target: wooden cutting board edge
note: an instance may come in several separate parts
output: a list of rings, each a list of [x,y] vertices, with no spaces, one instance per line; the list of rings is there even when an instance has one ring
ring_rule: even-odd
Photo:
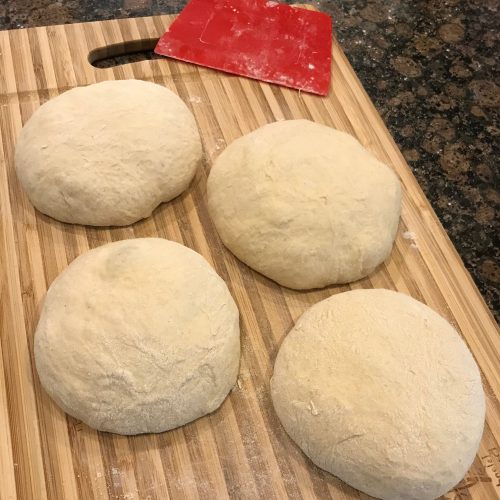
[[[439,291],[448,301],[456,296],[456,289],[460,290],[462,299],[448,305],[450,314],[456,319],[455,326],[459,327],[479,363],[487,381],[486,386],[490,404],[498,404],[500,385],[497,371],[499,366],[498,331],[494,319],[408,166],[344,55],[338,44],[334,42],[332,72],[334,79],[340,77],[349,85],[341,88],[367,115],[374,132],[368,131],[365,136],[360,138],[364,144],[395,169],[412,196],[404,201],[419,208],[404,214],[409,229],[418,235],[420,230],[431,228],[432,239],[418,242],[421,256],[438,283]],[[0,47],[5,47],[6,37],[10,48],[14,44],[23,57],[32,58],[33,40],[42,41],[38,49],[41,59],[44,52],[51,50],[48,38],[53,36],[68,47],[67,53],[72,53],[72,60],[56,59],[53,70],[41,64],[34,69],[43,73],[47,84],[47,89],[24,87],[19,82],[19,69],[14,69],[15,64],[11,61],[12,73],[4,74],[4,81],[0,78],[0,89],[8,92],[0,93],[0,106],[3,99],[29,99],[32,92],[53,95],[63,90],[57,84],[56,74],[64,74],[68,65],[73,68],[74,78],[69,73],[67,87],[91,83],[96,80],[120,77],[131,77],[135,75],[133,69],[154,64],[148,61],[130,64],[116,70],[100,70],[92,67],[86,59],[88,55],[71,46],[71,40],[83,35],[87,39],[88,47],[98,49],[113,43],[119,44],[162,31],[170,20],[166,15],[153,18],[143,18],[143,22],[130,24],[129,20],[107,21],[100,23],[84,23],[62,27],[52,27],[0,32]],[[13,226],[14,222],[7,207],[2,205],[1,243],[0,256],[10,269],[16,269],[19,263],[16,254]],[[22,297],[9,296],[8,290],[22,289],[20,282],[12,287],[12,282],[20,279],[0,268],[2,297],[17,304],[14,310],[23,310],[19,303]],[[6,393],[4,379],[0,377],[0,421],[6,416]],[[0,452],[0,470],[15,470],[20,464],[15,465]],[[0,429],[0,442],[11,448],[11,433],[8,427]],[[25,391],[30,392],[33,384],[30,367],[25,372],[26,379],[21,382]],[[2,200],[9,198],[7,177],[1,179]],[[16,491],[16,486],[10,475],[2,489],[8,492]],[[311,105],[315,97],[303,94],[299,98]],[[39,438],[27,435],[25,439],[33,439],[34,447],[40,444]],[[25,355],[31,347],[22,342],[20,346]],[[103,38],[92,39],[88,34],[103,33]],[[206,75],[210,71],[193,68],[195,72]],[[102,30],[93,30],[91,25],[103,24]],[[33,478],[36,484],[42,485],[46,480]],[[68,42],[61,35],[61,28],[65,31]],[[363,130],[362,124],[356,123],[356,130]],[[36,460],[36,456],[42,457],[34,450],[32,458]],[[420,214],[421,218],[412,217],[413,212]],[[3,177],[5,169],[0,169]],[[0,147],[7,147],[0,142]]]

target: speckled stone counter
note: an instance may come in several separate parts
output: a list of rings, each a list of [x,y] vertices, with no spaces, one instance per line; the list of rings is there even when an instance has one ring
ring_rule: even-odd
[[[500,4],[495,0],[320,0],[313,3],[333,17],[336,35],[346,54],[402,151],[472,276],[498,319],[500,314],[499,218],[495,216],[500,202],[498,163],[500,146],[500,68],[498,55],[500,51]],[[0,29],[6,29],[136,16],[175,13],[181,10],[187,1],[177,0],[4,0],[0,5]]]

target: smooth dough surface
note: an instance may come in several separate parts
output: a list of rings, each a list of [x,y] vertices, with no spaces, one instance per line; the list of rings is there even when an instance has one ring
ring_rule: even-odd
[[[369,274],[389,255],[397,230],[400,212],[400,184],[393,171],[374,157],[351,135],[303,119],[272,123],[234,141],[216,160],[210,173],[207,189],[209,210],[223,243],[241,260],[254,269],[284,286],[297,289],[319,288],[330,284],[351,282]]]
[[[200,138],[193,115],[179,97],[162,86],[138,80],[105,81],[105,82],[72,89],[45,103],[35,112],[22,129],[16,145],[15,162],[17,174],[33,205],[40,211],[54,218],[65,222],[99,226],[126,225],[149,216],[160,203],[171,200],[187,188],[194,175],[202,154]]]
[[[43,386],[52,397],[66,412],[99,430],[123,434],[134,434],[165,431],[182,425],[211,412],[218,408],[234,384],[238,373],[240,348],[238,310],[224,282],[199,254],[177,243],[157,238],[146,238],[120,241],[99,247],[78,257],[51,285],[46,296],[34,341],[36,367]]]
[[[478,368],[466,345],[448,322],[425,305],[403,294],[385,290],[357,290],[339,294],[318,303],[305,312],[285,339],[278,353],[271,382],[272,399],[277,413],[286,431],[313,462],[358,489],[375,497],[394,500],[427,500],[439,497],[460,481],[472,463],[482,435],[485,413],[485,400]]]

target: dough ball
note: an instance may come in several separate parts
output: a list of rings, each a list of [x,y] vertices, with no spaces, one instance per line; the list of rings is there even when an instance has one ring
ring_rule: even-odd
[[[180,98],[162,86],[138,80],[109,81],[70,90],[47,102],[36,111],[22,129],[16,146],[15,161],[18,176],[32,203],[40,211],[60,221],[97,226],[126,225],[149,216],[160,203],[171,200],[187,188],[194,175],[202,154],[201,143],[194,117]]]
[[[378,498],[396,500],[429,500],[439,497],[460,481],[472,463],[482,435],[485,413],[485,401],[478,367],[462,339],[448,322],[425,305],[403,294],[385,290],[358,290],[339,294],[318,303],[305,312],[285,339],[278,353],[271,382],[272,399],[277,413],[286,431],[313,462],[361,491]]]
[[[328,127],[305,120],[276,122],[263,127],[233,142],[218,158],[212,168],[208,181],[208,200],[210,212],[223,243],[243,262],[284,286],[297,289],[319,288],[330,284],[351,282],[369,274],[390,254],[400,215],[400,187],[398,179],[391,169],[377,160],[352,136]]]
[[[147,238],[120,241],[99,247],[80,256],[54,281],[47,293],[34,341],[36,367],[43,386],[63,410],[98,430],[126,434],[166,431],[187,423],[213,411],[219,407],[234,384],[238,373],[240,347],[238,310],[224,282],[199,254],[179,244],[163,239]]]

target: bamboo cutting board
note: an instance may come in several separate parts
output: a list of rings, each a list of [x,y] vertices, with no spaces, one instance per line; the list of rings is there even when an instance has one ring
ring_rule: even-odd
[[[90,65],[87,58],[122,51],[126,42],[128,49],[148,46],[165,31],[172,18],[164,16],[0,32],[0,390],[0,499],[204,499],[243,498],[346,499],[367,498],[311,464],[285,434],[273,410],[268,385],[277,348],[299,315],[314,302],[350,288],[387,288],[400,290],[426,303],[453,323],[462,333],[481,368],[487,400],[487,421],[479,453],[467,477],[445,498],[500,499],[500,338],[492,317],[405,162],[338,45],[334,42],[332,72],[335,90],[325,99],[164,59],[134,63],[110,69],[97,69]],[[181,242],[201,253],[226,281],[241,311],[242,359],[238,383],[219,411],[179,429],[161,434],[127,437],[96,432],[60,411],[41,388],[34,368],[32,346],[40,303],[50,283],[74,258],[89,249],[115,240],[156,235]],[[238,262],[222,245],[206,211],[205,182],[211,163],[228,143],[265,123],[292,118],[306,118],[344,130],[356,136],[373,153],[394,168],[404,185],[402,219],[392,256],[375,274],[348,287],[330,287],[321,291],[299,292],[282,288]],[[193,111],[201,131],[207,159],[186,193],[156,210],[153,217],[126,228],[100,229],[63,224],[36,212],[19,186],[13,162],[15,140],[23,124],[40,104],[70,88],[103,80],[137,78],[157,82],[178,93]]]

